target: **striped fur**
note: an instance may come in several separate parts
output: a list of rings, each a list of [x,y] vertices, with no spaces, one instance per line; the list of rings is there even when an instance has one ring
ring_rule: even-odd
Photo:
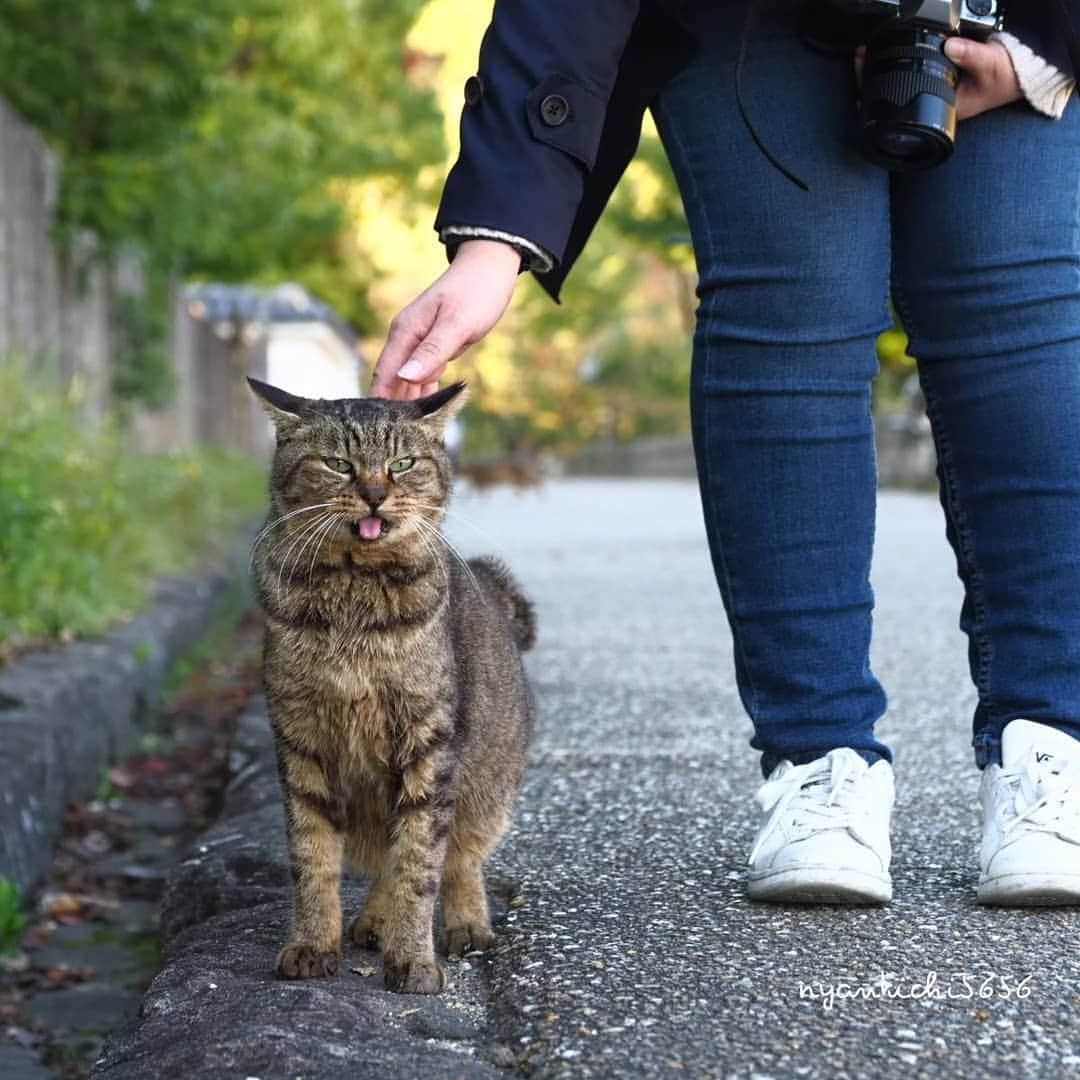
[[[448,954],[489,946],[492,939],[482,867],[507,826],[524,769],[533,710],[519,655],[536,637],[531,605],[502,564],[486,558],[462,565],[436,536],[450,492],[452,470],[441,440],[445,423],[464,400],[462,383],[410,404],[378,400],[308,401],[252,381],[277,427],[278,441],[272,468],[270,515],[253,557],[255,587],[267,617],[264,657],[265,685],[283,793],[294,891],[292,931],[275,964],[282,977],[303,978],[336,973],[341,946],[340,877],[344,861],[370,876],[372,884],[364,907],[349,923],[353,943],[383,949],[386,985],[395,991],[431,993],[441,990],[445,978],[434,952],[433,915],[441,893]],[[378,540],[361,539],[354,524],[371,513],[372,499],[390,527]],[[389,471],[389,463],[406,457],[414,463],[400,474]]]

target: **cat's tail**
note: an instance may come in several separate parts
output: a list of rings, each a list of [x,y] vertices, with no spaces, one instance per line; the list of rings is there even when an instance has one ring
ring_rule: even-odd
[[[532,647],[536,640],[536,619],[534,607],[503,562],[491,556],[468,559],[468,565],[476,576],[489,587],[508,616],[518,646],[523,652]]]

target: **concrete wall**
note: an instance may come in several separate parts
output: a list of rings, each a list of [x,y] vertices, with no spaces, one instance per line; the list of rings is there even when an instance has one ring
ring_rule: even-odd
[[[238,338],[221,339],[210,322],[195,322],[192,331],[194,374],[192,384],[196,390],[195,411],[195,434],[197,441],[207,441],[253,453],[265,453],[267,445],[264,435],[265,414],[246,383],[246,375],[266,379],[266,341],[264,335],[249,344]]]
[[[108,358],[111,352],[109,311],[111,283],[107,269],[93,263],[94,241],[89,235],[77,237],[63,256],[53,242],[53,219],[58,190],[59,162],[40,137],[7,103],[0,98],[0,356],[22,354],[61,390],[75,385],[90,417],[100,417],[108,406]]]
[[[210,322],[192,315],[182,287],[177,286],[173,292],[169,347],[176,376],[176,390],[169,404],[161,411],[142,411],[133,420],[138,445],[144,450],[157,452],[186,447],[202,442],[213,443],[258,456],[266,456],[270,445],[265,436],[265,414],[246,385],[245,375],[266,379],[266,340],[263,334],[245,342],[242,327],[230,337],[222,338]]]

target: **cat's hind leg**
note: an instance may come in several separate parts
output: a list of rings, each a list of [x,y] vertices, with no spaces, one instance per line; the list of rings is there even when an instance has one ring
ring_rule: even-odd
[[[371,880],[366,900],[359,913],[350,920],[346,939],[361,947],[376,950],[382,947],[383,929],[391,902],[388,868],[388,809],[380,791],[362,789],[354,798],[350,814],[351,827],[345,842],[345,856],[347,864]]]
[[[503,819],[499,827],[490,827],[484,830],[471,828],[464,821],[456,820],[445,862],[441,889],[444,921],[443,946],[448,958],[457,959],[469,951],[487,949],[494,941],[482,867],[501,836],[507,819]]]
[[[380,872],[373,880],[363,907],[359,913],[351,920],[348,931],[349,940],[364,948],[376,950],[381,947],[385,924],[391,902],[391,896],[387,876]]]

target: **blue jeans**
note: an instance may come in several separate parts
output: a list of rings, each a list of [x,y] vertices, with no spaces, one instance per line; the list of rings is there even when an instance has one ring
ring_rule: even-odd
[[[892,755],[872,730],[887,701],[869,662],[873,597],[869,579],[875,520],[876,466],[870,403],[877,334],[891,325],[886,302],[890,292],[911,342],[937,448],[941,500],[965,593],[961,616],[978,697],[973,740],[977,765],[1000,761],[1001,729],[1014,717],[1044,722],[1080,738],[1080,103],[1071,99],[1063,118],[1053,122],[1022,101],[961,122],[953,158],[924,174],[893,175],[863,161],[849,139],[855,84],[851,57],[818,55],[801,45],[794,30],[798,3],[775,3],[750,40],[743,88],[747,111],[768,149],[811,186],[805,193],[773,168],[753,144],[736,111],[732,90],[742,11],[720,9],[702,31],[699,55],[664,91],[654,113],[687,209],[700,274],[691,393],[693,435],[711,554],[734,640],[737,682],[766,774],[784,757],[802,763],[845,745],[871,760]]]

